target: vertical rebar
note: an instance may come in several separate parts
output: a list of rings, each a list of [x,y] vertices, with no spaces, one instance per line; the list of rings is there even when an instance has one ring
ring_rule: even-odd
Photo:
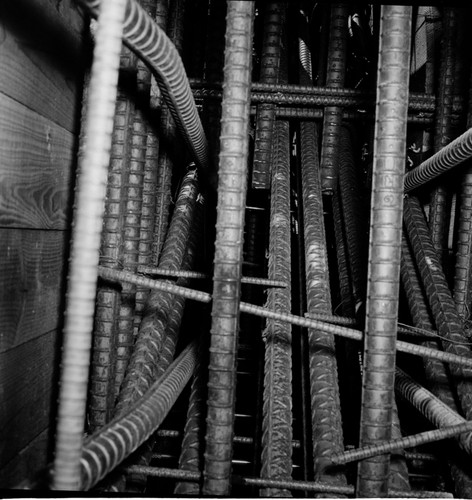
[[[346,68],[346,54],[347,32],[348,6],[344,4],[336,4],[331,7],[330,34],[328,49],[328,55],[326,79],[326,87],[342,88],[344,84]],[[323,191],[332,194],[336,186],[339,167],[339,147],[340,131],[342,120],[342,108],[338,106],[327,106],[324,111],[321,152],[321,179]]]
[[[122,27],[125,14],[126,2],[106,0],[101,2],[87,106],[83,147],[78,184],[74,221],[64,329],[64,338],[57,421],[55,454],[53,470],[52,488],[62,490],[78,490],[80,481],[80,460],[82,453],[88,382],[96,292],[97,271],[106,192],[107,170],[109,165],[121,45]]]
[[[281,0],[266,2],[264,12],[264,33],[261,62],[260,81],[264,83],[278,83],[282,38],[282,32],[285,16],[286,4]],[[270,164],[273,142],[273,132],[275,120],[275,105],[266,103],[257,106],[255,138],[252,178],[252,187],[256,189],[270,189]]]
[[[236,352],[239,321],[240,283],[241,274],[244,213],[246,203],[249,118],[254,2],[230,0],[227,5],[228,10],[226,23],[224,81],[221,128],[216,235],[214,265],[214,278],[208,392],[208,408],[203,493],[207,495],[227,495],[230,491],[233,428],[234,424],[234,401],[236,377]]]
[[[291,325],[277,321],[269,320],[263,333],[265,349],[263,422],[261,478],[291,477],[292,471],[292,408],[291,335]],[[277,289],[273,288],[268,291],[267,308],[291,313],[291,238],[290,215],[290,151],[289,122],[278,120],[274,126],[271,186],[271,196],[268,277],[272,279],[283,280],[288,287]],[[261,490],[261,496],[291,496],[287,490]]]
[[[403,200],[403,180],[405,164],[411,27],[412,8],[404,6],[382,6],[381,15],[379,58],[377,77],[377,96],[370,226],[366,322],[360,437],[360,446],[367,446],[391,439],[394,378],[395,369],[400,267]],[[387,454],[364,460],[359,464],[356,496],[361,497],[378,497],[387,494],[390,456]]]
[[[311,407],[314,471],[315,480],[326,480],[333,484],[345,484],[344,474],[337,472],[324,476],[325,465],[329,455],[343,450],[343,437],[340,406],[334,336],[311,328],[308,332]],[[326,242],[318,154],[317,126],[312,122],[301,122],[300,127],[301,149],[301,164],[304,220],[305,266],[308,313],[331,313],[331,305]]]
[[[443,22],[441,56],[439,72],[439,83],[434,142],[435,153],[452,141],[452,108],[454,77],[455,58],[456,14],[454,8],[444,7]],[[452,194],[443,182],[432,191],[429,218],[429,225],[434,246],[440,257],[444,267],[448,260],[448,247],[449,219]]]

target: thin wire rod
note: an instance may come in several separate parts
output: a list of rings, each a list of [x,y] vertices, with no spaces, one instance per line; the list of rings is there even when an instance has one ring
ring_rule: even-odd
[[[137,272],[139,273],[181,278],[194,279],[209,279],[212,277],[205,273],[196,271],[174,270],[143,265],[138,267]],[[285,288],[288,284],[280,280],[276,280],[254,277],[241,277],[241,283],[264,286]]]
[[[254,486],[260,488],[283,488],[293,490],[309,491],[319,493],[330,493],[342,495],[354,495],[354,486],[336,486],[318,482],[300,481],[289,479],[266,479],[245,477],[232,475],[233,484],[239,484],[245,486]],[[199,472],[186,471],[178,469],[137,466],[131,466],[124,469],[128,474],[145,474],[151,477],[172,479],[176,479],[180,481],[200,481],[202,476]],[[404,491],[389,492],[389,497],[394,498],[453,498],[453,495],[447,492],[419,491],[406,492]]]
[[[272,311],[256,305],[240,302],[240,312],[251,314],[262,317],[285,321],[306,328],[314,328],[347,338],[362,341],[364,334],[360,331],[324,322],[294,315]],[[101,278],[115,282],[128,281],[144,287],[161,290],[200,302],[207,303],[211,302],[211,294],[163,282],[153,280],[125,271],[119,271],[99,266],[98,273]],[[397,340],[396,347],[398,351],[439,360],[449,363],[453,363],[459,366],[472,367],[472,358],[453,354]]]
[[[333,465],[338,465],[361,460],[378,455],[389,453],[407,448],[418,446],[428,443],[435,442],[453,437],[465,433],[472,431],[472,422],[467,422],[458,424],[416,434],[399,439],[393,440],[380,444],[349,451],[342,454],[330,457]]]

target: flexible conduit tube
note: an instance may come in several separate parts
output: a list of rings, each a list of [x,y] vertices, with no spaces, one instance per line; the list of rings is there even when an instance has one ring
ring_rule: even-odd
[[[371,206],[366,323],[360,437],[360,446],[367,446],[391,439],[394,378],[395,368],[400,266],[403,198],[403,180],[406,146],[406,121],[407,117],[412,8],[404,6],[382,6],[380,25],[381,34],[379,52],[373,176]],[[361,497],[378,497],[387,494],[390,459],[390,455],[367,458],[359,464],[356,496]]]
[[[111,145],[121,46],[122,27],[125,11],[125,0],[104,0],[100,10],[88,98],[83,147],[76,198],[76,205],[72,237],[70,266],[65,316],[64,337],[56,435],[56,442],[52,484],[52,489],[67,490],[77,490],[80,482],[80,462],[84,429],[94,312],[95,306],[97,272],[109,157]]]
[[[285,17],[286,3],[280,0],[276,1],[266,2],[264,10],[264,30],[260,76],[260,80],[265,83],[273,84],[278,82],[281,55],[282,33]],[[252,188],[257,189],[270,189],[270,164],[273,142],[273,132],[275,120],[275,108],[273,104],[264,103],[257,106],[255,138],[252,180]]]
[[[120,416],[115,418],[97,433],[89,438],[84,444],[83,455],[80,462],[81,468],[81,490],[88,490],[110,472],[150,437],[162,422],[173,405],[190,378],[195,368],[198,342],[192,341],[166,371],[149,389],[141,398],[132,405]]]
[[[220,144],[220,151],[214,273],[213,301],[209,369],[207,425],[203,493],[207,495],[229,495],[230,489],[235,388],[236,380],[236,351],[239,320],[240,282],[241,276],[243,231],[247,184],[248,138],[254,2],[237,0],[228,2],[225,54],[224,79]]]
[[[346,50],[347,36],[348,6],[345,4],[336,4],[331,6],[330,33],[329,39],[326,84],[327,88],[340,88],[344,86],[346,66]],[[339,167],[339,158],[338,160],[340,132],[343,112],[341,107],[335,106],[327,106],[324,111],[321,153],[321,179],[323,192],[332,193],[336,186]]]
[[[265,351],[263,410],[262,458],[261,477],[290,477],[292,472],[292,344],[291,325],[283,322],[268,320],[263,335]],[[291,238],[290,215],[290,144],[289,123],[285,121],[277,121],[274,125],[272,168],[268,273],[270,278],[285,281],[288,285],[291,281]],[[291,312],[291,287],[280,289],[272,289],[268,291],[267,306],[272,309],[287,312]],[[261,490],[261,496],[291,496],[287,490]]]
[[[123,27],[123,33],[124,41],[145,63],[149,65],[155,76],[165,101],[171,111],[178,128],[182,134],[189,149],[198,166],[202,168],[210,176],[210,182],[214,182],[215,173],[208,170],[208,155],[206,139],[185,71],[182,61],[175,47],[166,35],[135,0],[127,0],[126,7],[126,15]],[[92,15],[96,16],[98,7],[102,0],[78,0],[86,6]]]
[[[360,331],[332,324],[322,321],[269,310],[261,306],[240,302],[239,305],[240,311],[261,317],[284,321],[305,328],[311,328],[354,340],[363,340],[363,335]],[[127,281],[150,289],[161,290],[193,300],[205,303],[211,302],[211,295],[207,293],[164,282],[152,280],[148,278],[125,271],[119,271],[99,266],[98,273],[101,278],[114,282],[122,282]],[[472,368],[472,357],[459,355],[425,347],[397,340],[396,345],[398,351],[422,357],[428,357],[460,366]]]

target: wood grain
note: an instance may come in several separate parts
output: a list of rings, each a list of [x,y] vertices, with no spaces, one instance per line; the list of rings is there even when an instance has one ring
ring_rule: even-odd
[[[63,229],[69,226],[71,195],[71,184],[73,177],[75,138],[73,134],[3,94],[0,95],[0,226],[46,229]]]
[[[33,479],[36,474],[43,471],[46,467],[48,463],[48,459],[50,459],[51,438],[53,435],[53,429],[46,429],[37,436],[10,461],[5,466],[0,469],[0,488],[19,488],[21,484]]]
[[[58,335],[56,331],[52,331],[34,339],[0,355],[0,468],[9,462],[35,438],[51,425],[53,415],[51,411],[55,406],[57,370],[59,363]]]
[[[5,0],[0,3],[0,91],[70,131],[76,131],[78,123],[79,102],[82,83],[83,63],[83,46],[80,33],[83,22],[75,6],[71,6],[71,1],[35,0]]]
[[[62,316],[64,285],[63,275],[65,267],[64,252],[68,245],[68,233],[60,231],[42,231],[7,229],[0,228],[0,253],[2,260],[0,278],[0,353],[16,346],[22,344],[58,327]]]

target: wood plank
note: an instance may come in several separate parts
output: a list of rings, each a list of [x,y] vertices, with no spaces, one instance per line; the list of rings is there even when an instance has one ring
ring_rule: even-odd
[[[46,467],[48,463],[48,458],[51,459],[50,453],[52,448],[51,441],[53,434],[53,428],[43,431],[37,436],[9,462],[0,470],[0,488],[16,488],[21,487],[21,484],[33,479],[36,474],[43,471]]]
[[[71,184],[73,177],[74,164],[75,136],[66,130],[3,94],[0,95],[0,227],[19,227],[45,229],[65,229],[69,223],[71,199]]]
[[[83,80],[82,75],[83,45],[80,33],[83,23],[82,18],[71,0],[54,1],[50,0],[3,0],[0,4],[0,91],[55,122],[70,131],[76,131],[80,109],[79,100]]]
[[[0,353],[59,327],[62,314],[65,278],[63,275],[65,267],[65,258],[64,253],[68,245],[69,234],[62,231],[44,231],[5,229],[0,228],[0,251],[1,261],[0,286]]]
[[[55,408],[55,402],[59,362],[58,335],[57,331],[52,331],[33,340],[8,351],[0,354],[0,468],[9,462],[36,437],[50,426],[53,415],[52,408]]]

